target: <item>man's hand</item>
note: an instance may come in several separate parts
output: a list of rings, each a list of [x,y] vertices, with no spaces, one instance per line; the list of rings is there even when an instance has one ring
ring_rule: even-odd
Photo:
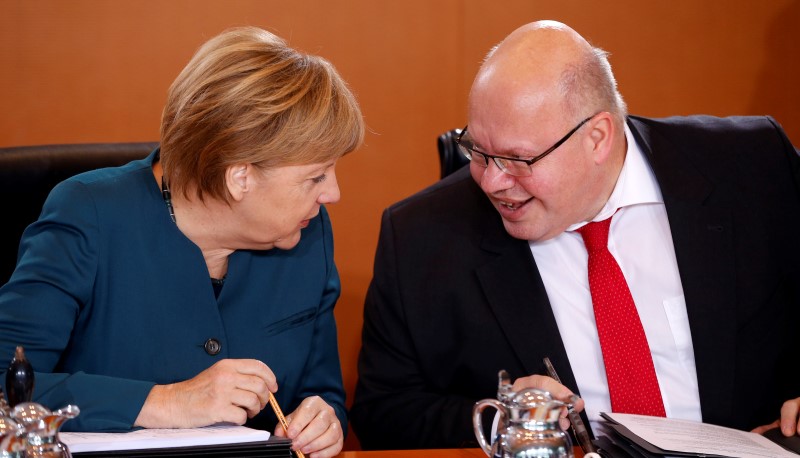
[[[247,359],[226,359],[218,362],[191,379],[170,385],[157,385],[153,387],[144,404],[134,425],[147,428],[185,428],[206,426],[223,422],[241,425],[259,413],[269,401],[269,392],[276,392],[278,387],[275,376],[269,367],[257,360]]]
[[[517,379],[512,386],[514,393],[527,388],[533,388],[548,392],[556,399],[566,403],[572,402],[570,398],[574,393],[565,386],[557,382],[551,377],[540,375],[533,375]],[[561,410],[559,423],[563,430],[569,428],[570,423],[567,417],[567,408]],[[574,406],[574,411],[581,412],[584,408],[584,402],[580,397]]]
[[[313,396],[303,400],[298,408],[285,417],[289,426],[287,434],[279,424],[274,432],[275,436],[287,437],[293,440],[293,450],[299,450],[310,458],[326,458],[335,456],[341,451],[343,444],[343,434],[342,427],[335,413],[334,409],[318,396]]]
[[[800,433],[800,424],[798,421],[798,415],[800,412],[800,398],[785,401],[781,409],[780,419],[770,424],[761,426],[754,429],[752,432],[762,434],[768,430],[773,428],[780,427],[781,431],[784,436],[792,436]]]

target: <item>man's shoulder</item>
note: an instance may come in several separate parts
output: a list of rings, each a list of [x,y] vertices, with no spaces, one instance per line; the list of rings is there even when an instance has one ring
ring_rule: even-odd
[[[709,165],[722,161],[737,160],[752,161],[761,160],[765,155],[783,159],[786,152],[791,150],[789,141],[779,124],[770,116],[742,116],[720,117],[703,115],[677,116],[665,118],[649,118],[632,116],[627,119],[637,141],[644,145],[654,155],[662,155],[680,152],[686,160],[689,156],[700,166],[705,160]]]
[[[466,166],[420,191],[391,205],[388,209],[389,213],[398,214],[439,212],[474,208],[476,203],[485,200],[483,193],[471,177],[468,166]]]
[[[777,122],[769,116],[738,116],[720,117],[708,115],[675,116],[660,118],[652,118],[632,115],[628,117],[630,125],[637,131],[657,134],[668,137],[674,137],[679,136],[688,140],[716,138],[729,138],[739,136],[766,135],[774,135],[780,128]]]

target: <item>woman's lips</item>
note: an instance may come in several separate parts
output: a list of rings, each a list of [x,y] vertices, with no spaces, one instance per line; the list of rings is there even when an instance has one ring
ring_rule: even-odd
[[[316,212],[316,213],[307,219],[301,221],[300,226],[301,230],[303,228],[306,228],[310,223],[310,221],[317,217],[319,214],[319,212]]]

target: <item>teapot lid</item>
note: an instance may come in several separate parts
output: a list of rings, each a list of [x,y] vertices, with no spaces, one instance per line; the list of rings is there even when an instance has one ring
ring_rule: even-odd
[[[549,392],[532,388],[528,388],[518,392],[511,398],[511,404],[515,407],[532,408],[552,402],[553,398]]]
[[[566,405],[565,403],[554,399],[549,392],[533,388],[529,388],[517,392],[510,400],[508,404],[512,412],[512,419],[518,419],[528,421],[548,422],[557,421],[560,415],[560,409]]]
[[[11,417],[21,424],[30,424],[41,420],[52,414],[48,409],[37,403],[29,402],[24,402],[16,405],[12,410]]]

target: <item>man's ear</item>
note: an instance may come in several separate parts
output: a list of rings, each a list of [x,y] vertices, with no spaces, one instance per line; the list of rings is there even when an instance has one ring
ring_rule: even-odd
[[[235,164],[227,168],[225,175],[225,181],[227,189],[233,200],[238,202],[242,200],[247,192],[249,192],[253,185],[253,177],[254,167],[250,164]]]
[[[616,132],[616,128],[611,114],[607,112],[600,112],[594,119],[590,120],[588,128],[591,129],[587,137],[591,147],[591,152],[593,159],[596,164],[602,164],[608,159],[612,151],[613,141]]]

